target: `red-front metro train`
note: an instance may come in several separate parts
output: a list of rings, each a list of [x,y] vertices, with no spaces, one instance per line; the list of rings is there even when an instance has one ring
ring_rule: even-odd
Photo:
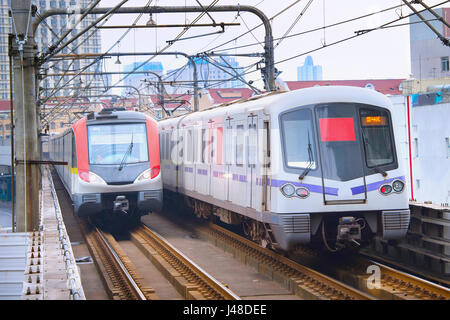
[[[147,214],[151,211],[160,211],[162,207],[162,182],[160,168],[159,141],[157,124],[155,120],[141,113],[116,109],[104,109],[99,113],[91,113],[78,121],[61,135],[49,139],[49,155],[52,160],[68,162],[63,166],[57,165],[56,169],[73,202],[75,214],[82,216],[91,216],[104,212],[108,212],[117,215],[124,215],[134,220],[139,220],[141,215]]]

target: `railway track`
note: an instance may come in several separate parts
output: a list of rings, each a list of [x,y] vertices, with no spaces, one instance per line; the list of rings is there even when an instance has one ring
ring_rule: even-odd
[[[80,226],[83,231],[90,252],[102,277],[106,288],[111,299],[116,300],[156,300],[159,298],[151,287],[145,287],[142,283],[142,278],[134,265],[120,247],[111,234],[103,232],[84,221],[80,221]]]
[[[307,264],[320,271],[378,299],[389,300],[450,300],[450,290],[445,287],[409,273],[395,269],[377,261],[372,257],[368,257],[363,254],[357,254],[347,257],[334,256],[334,257],[320,255],[317,251],[304,247],[300,247],[294,260],[298,260],[307,261]]]
[[[252,242],[232,232],[214,224],[210,224],[206,227],[199,227],[200,231],[208,235],[213,242],[218,246],[229,252],[246,264],[251,265],[259,270],[258,271],[288,288],[297,295],[305,299],[324,300],[373,300],[371,296],[307,267],[297,263],[268,249],[263,248]]]
[[[144,225],[142,225],[130,234],[132,239],[144,253],[168,279],[186,299],[193,300],[239,300],[239,297],[235,294],[223,284],[210,275],[173,246],[167,241]]]
[[[185,300],[239,300],[238,296],[202,269],[163,238],[142,224],[136,229],[130,232],[130,238],[141,251],[151,262],[169,281]],[[81,222],[83,231],[91,253],[94,258],[105,285],[108,289],[110,297],[115,300],[159,300],[158,296],[153,288],[145,285],[140,272],[112,235],[90,225],[85,222]]]
[[[395,269],[361,255],[355,261],[359,271],[366,270],[372,266],[378,267],[380,272],[380,281],[379,288],[365,290],[371,294],[381,298],[390,297],[394,299],[419,300],[450,300],[450,290],[437,284],[415,276],[411,274]]]

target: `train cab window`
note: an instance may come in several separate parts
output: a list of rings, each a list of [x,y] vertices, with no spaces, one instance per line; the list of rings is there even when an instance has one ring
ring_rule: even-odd
[[[394,162],[394,156],[388,112],[377,109],[360,109],[360,117],[367,167],[372,167],[390,164]]]
[[[99,165],[107,165],[127,163],[135,163],[148,161],[148,151],[146,130],[145,123],[134,123],[130,124],[98,125],[92,125],[88,126],[88,141],[89,163]]]
[[[298,168],[305,168],[316,169],[316,157],[314,156],[315,144],[312,113],[310,109],[300,109],[281,115],[282,135],[283,139],[285,163],[287,167]]]

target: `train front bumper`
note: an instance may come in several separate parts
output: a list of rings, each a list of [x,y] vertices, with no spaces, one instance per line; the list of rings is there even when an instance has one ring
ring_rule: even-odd
[[[97,193],[75,194],[73,198],[75,213],[80,216],[90,216],[99,213],[104,210],[113,210],[113,203],[117,196],[124,195],[130,203],[130,208],[137,208],[143,215],[154,211],[161,212],[163,201],[163,193],[162,188],[158,190],[147,190],[135,192],[109,193]]]

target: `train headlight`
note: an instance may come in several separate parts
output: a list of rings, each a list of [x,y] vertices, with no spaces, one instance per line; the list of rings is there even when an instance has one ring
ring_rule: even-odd
[[[101,177],[96,174],[92,172],[89,172],[89,182],[92,183],[102,184],[106,184],[106,183]]]
[[[399,180],[395,180],[392,185],[395,192],[399,192],[403,191],[404,187],[404,183],[403,182]]]
[[[295,191],[295,187],[291,184],[285,184],[281,189],[282,192],[285,196],[290,197],[294,195]]]
[[[299,196],[301,198],[307,198],[309,195],[310,194],[308,189],[303,187],[299,187],[301,188],[297,188],[296,191],[297,196]]]
[[[150,180],[151,178],[151,169],[149,169],[145,170],[143,173],[142,172],[139,176],[135,181],[136,182],[147,180]]]
[[[379,190],[382,194],[386,195],[390,193],[392,191],[392,187],[389,185],[384,185],[382,186],[381,186]]]

